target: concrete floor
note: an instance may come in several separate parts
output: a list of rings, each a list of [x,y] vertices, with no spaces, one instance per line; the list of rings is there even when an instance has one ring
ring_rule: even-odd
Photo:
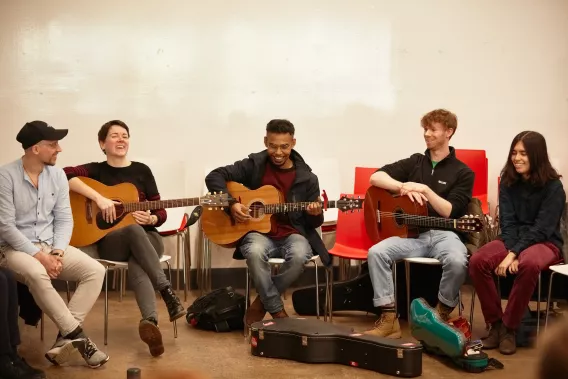
[[[110,310],[109,339],[107,347],[103,343],[103,296],[98,301],[85,322],[85,330],[98,346],[110,355],[111,359],[104,367],[94,370],[87,368],[80,359],[66,367],[54,367],[44,358],[44,354],[51,346],[57,333],[54,323],[47,319],[44,342],[40,340],[40,329],[21,324],[22,341],[21,353],[31,364],[46,370],[48,378],[76,378],[119,379],[126,378],[126,370],[130,367],[142,368],[142,379],[155,378],[170,379],[165,373],[174,369],[203,373],[203,378],[325,378],[387,378],[391,377],[362,369],[333,364],[307,364],[290,361],[256,357],[251,355],[249,346],[240,332],[224,334],[196,330],[187,325],[184,318],[178,321],[178,338],[174,340],[173,325],[166,320],[167,313],[162,301],[158,299],[162,330],[166,352],[162,357],[153,358],[149,355],[146,345],[139,340],[137,327],[140,316],[132,293],[128,292],[121,303],[117,295],[114,291],[109,298]],[[503,356],[496,351],[488,351],[489,355],[498,359],[505,365],[505,369],[488,371],[481,374],[486,378],[499,378],[512,377],[516,379],[535,378],[534,371],[537,359],[537,351],[533,348],[520,348],[514,356]],[[422,378],[447,378],[480,377],[476,374],[469,374],[424,353]],[[374,318],[363,313],[340,314],[336,313],[332,322],[362,330],[373,326]],[[477,302],[474,323],[474,337],[479,338],[485,334],[483,319]],[[285,307],[291,316],[294,312],[289,295]],[[465,290],[464,301],[468,304],[469,295]],[[409,336],[407,328],[403,325],[405,337]],[[195,298],[195,293],[188,301],[188,306]],[[188,378],[191,376],[178,376],[177,378]]]

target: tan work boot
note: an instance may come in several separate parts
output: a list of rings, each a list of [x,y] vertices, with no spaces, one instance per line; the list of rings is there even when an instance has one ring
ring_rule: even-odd
[[[262,321],[266,313],[266,312],[259,296],[257,296],[253,302],[248,308],[245,317],[245,322],[248,327],[250,327],[252,323]]]
[[[440,302],[438,302],[436,306],[435,310],[438,314],[442,320],[442,321],[447,322],[450,318],[451,313],[453,312],[454,308],[448,306]]]
[[[373,329],[365,331],[364,334],[372,335],[380,337],[387,338],[397,339],[402,337],[401,330],[398,318],[394,310],[383,310]]]

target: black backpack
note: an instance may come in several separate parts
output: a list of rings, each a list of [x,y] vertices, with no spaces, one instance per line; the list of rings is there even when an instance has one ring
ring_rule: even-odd
[[[232,330],[244,329],[245,301],[245,296],[234,291],[232,287],[225,288],[217,289],[196,299],[192,305],[187,310],[186,321],[191,325],[196,328],[207,330],[213,330],[217,332],[228,332]]]

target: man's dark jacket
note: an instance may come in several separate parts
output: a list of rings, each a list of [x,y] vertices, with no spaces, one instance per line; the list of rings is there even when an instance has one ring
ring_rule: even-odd
[[[205,179],[206,186],[210,192],[228,192],[226,182],[231,181],[240,183],[252,190],[257,189],[262,186],[262,181],[269,158],[268,153],[264,151],[251,154],[246,158],[231,165],[218,168],[209,173]],[[319,183],[317,177],[298,152],[293,149],[289,158],[294,162],[296,177],[288,194],[285,194],[287,202],[309,202],[316,201],[320,195]],[[316,229],[322,225],[324,219],[323,213],[317,216],[313,216],[304,211],[288,213],[291,224],[297,231],[307,239],[311,246],[314,254],[319,256],[323,264],[327,266],[331,265],[331,257]],[[240,240],[233,255],[234,259],[244,259],[240,249]],[[231,199],[231,206],[237,200]]]

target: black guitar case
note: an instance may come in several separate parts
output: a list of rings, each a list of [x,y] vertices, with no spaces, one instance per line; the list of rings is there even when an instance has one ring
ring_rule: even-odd
[[[287,359],[307,363],[336,363],[365,369],[388,375],[411,378],[420,376],[422,372],[422,346],[414,341],[401,339],[396,340],[355,333],[348,328],[321,321],[316,319],[294,318],[282,318],[252,323],[251,328],[251,351],[252,355],[261,357]]]

